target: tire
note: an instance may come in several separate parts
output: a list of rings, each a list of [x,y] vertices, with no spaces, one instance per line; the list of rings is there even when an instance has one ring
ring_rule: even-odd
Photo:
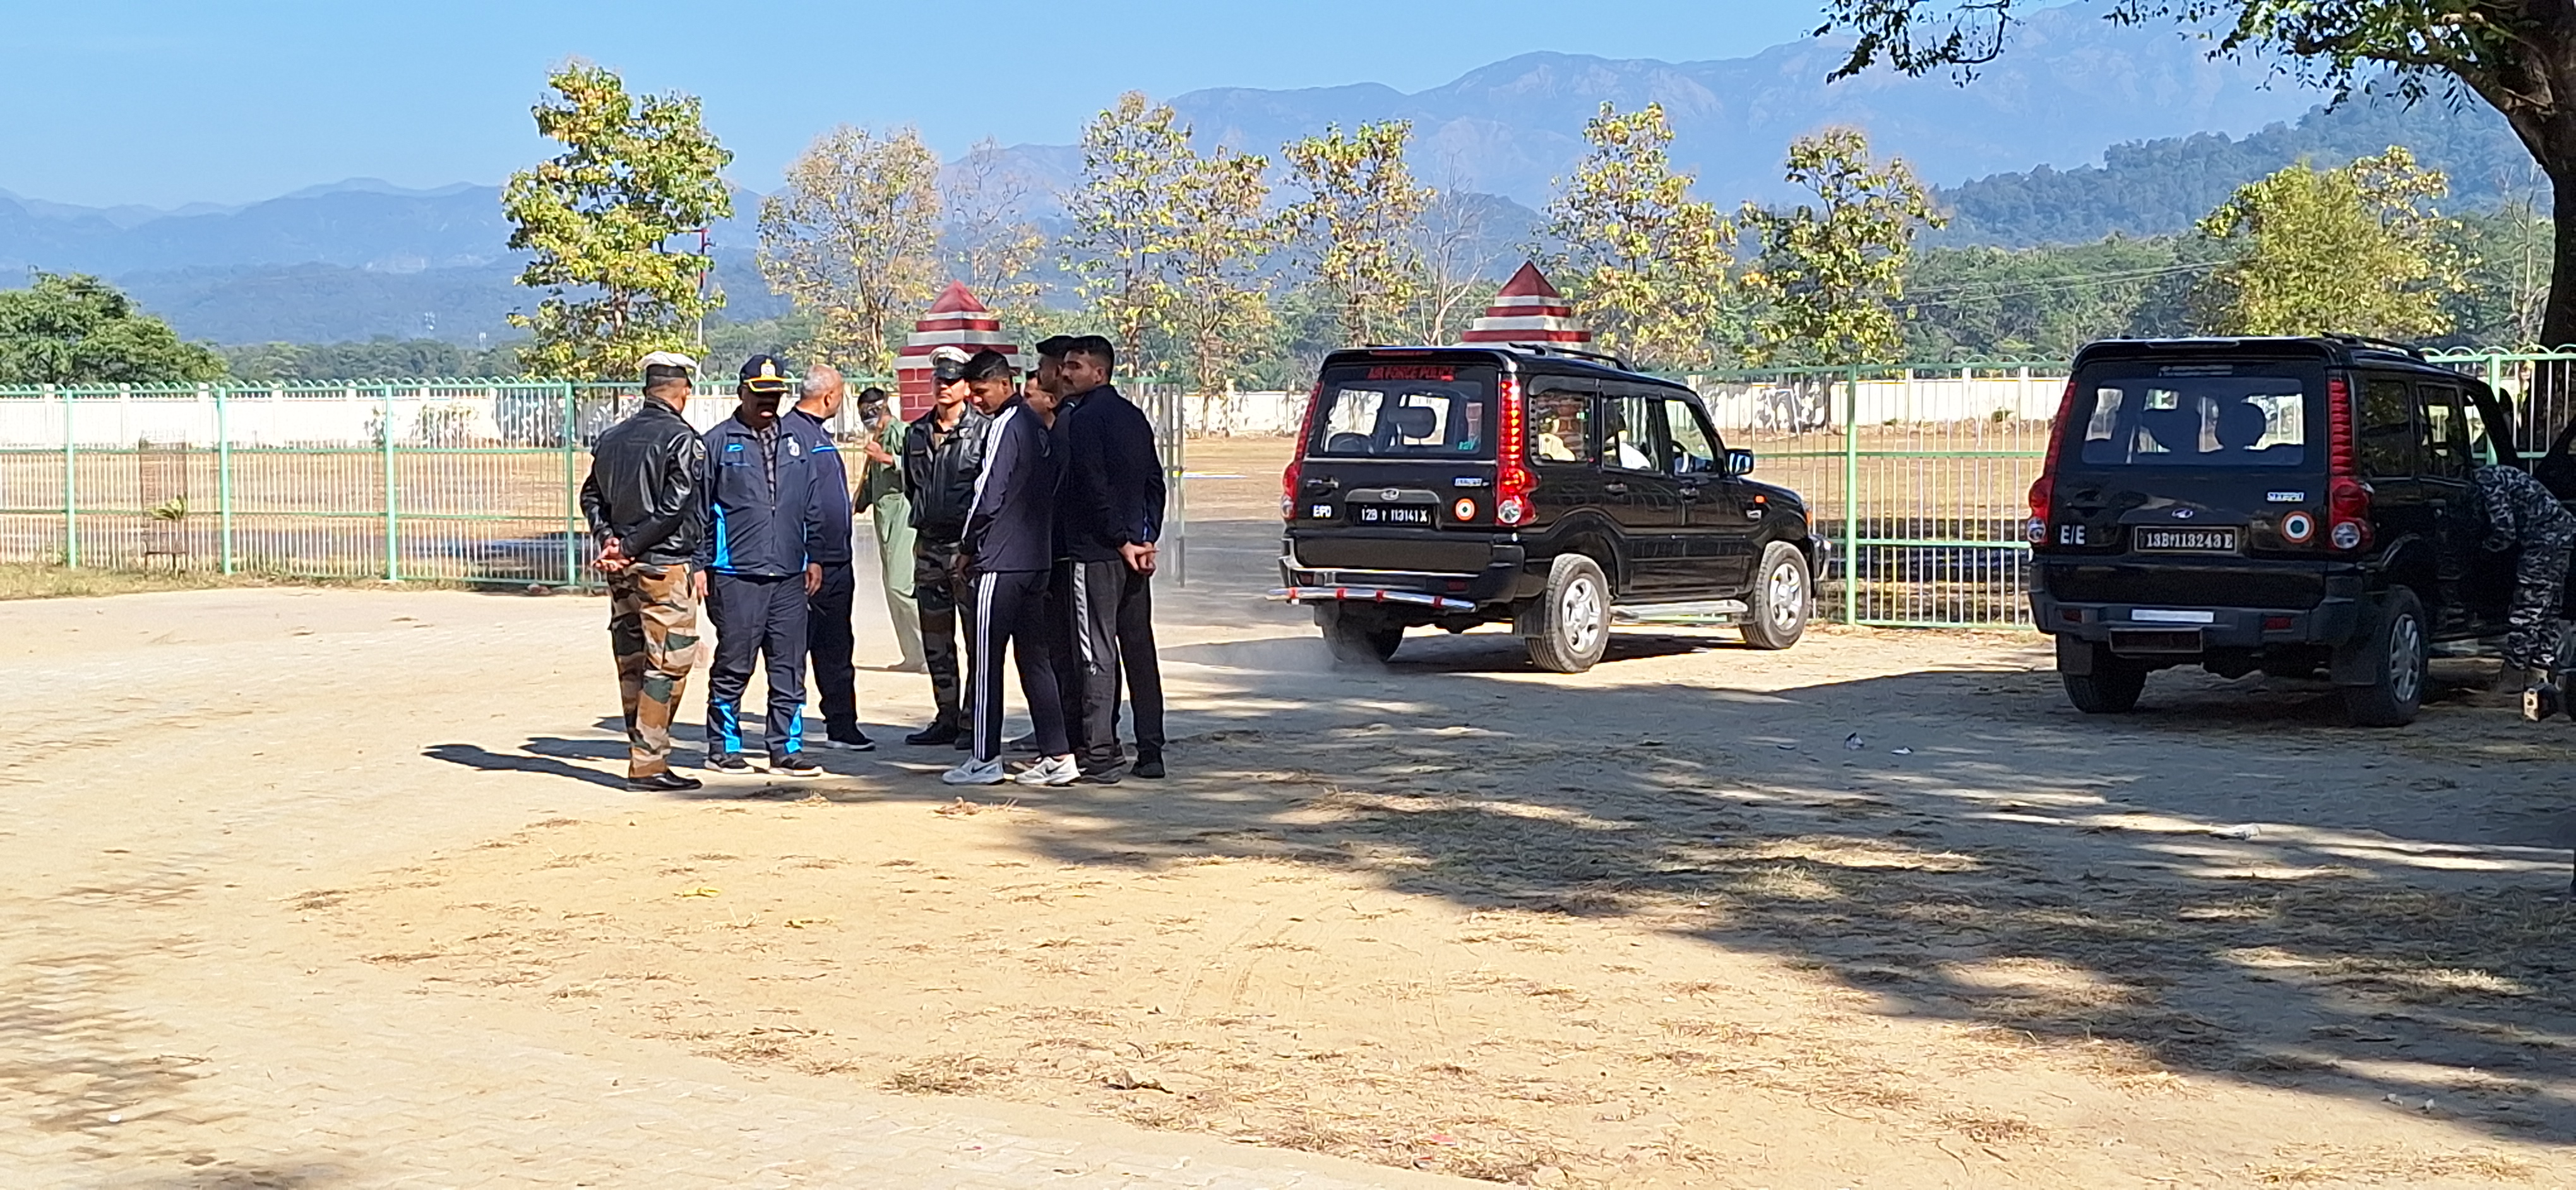
[[[2061,680],[2070,703],[2085,714],[2125,714],[2134,709],[2143,691],[2148,672],[2146,668],[2112,655],[2109,650],[2096,646],[2091,674],[2082,675],[2061,673]]]
[[[1787,542],[1773,542],[1765,547],[1755,572],[1742,634],[1747,645],[1760,650],[1784,650],[1800,641],[1814,605],[1812,577],[1805,555]]]
[[[1525,640],[1530,660],[1541,669],[1561,673],[1580,673],[1592,667],[1605,653],[1610,630],[1610,588],[1600,566],[1586,555],[1560,555],[1552,562],[1547,588],[1538,599]]]
[[[1319,608],[1317,618],[1327,646],[1336,662],[1347,665],[1378,665],[1390,660],[1399,648],[1405,631],[1402,625],[1390,622],[1373,612],[1363,612],[1339,606]]]
[[[2414,593],[2405,587],[2394,587],[2368,624],[2368,634],[2362,642],[2372,679],[2369,684],[2344,687],[2342,695],[2347,720],[2354,726],[2386,727],[2403,726],[2414,721],[2420,708],[2429,672],[2429,650],[2422,605]]]

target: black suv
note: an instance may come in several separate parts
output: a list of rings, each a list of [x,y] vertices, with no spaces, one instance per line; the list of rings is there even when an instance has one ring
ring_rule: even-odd
[[[1299,451],[1283,477],[1283,587],[1273,597],[1311,605],[1337,658],[1389,659],[1408,628],[1435,626],[1457,633],[1485,623],[1511,622],[1537,665],[1560,673],[1586,670],[1602,657],[1613,620],[1736,624],[1756,648],[1787,648],[1804,632],[1822,545],[1796,492],[1748,480],[1752,452],[1727,450],[1692,389],[1629,370],[1615,359],[1553,348],[1443,347],[1346,349],[1326,357],[1306,415]]]
[[[2134,707],[2150,671],[2194,663],[2222,676],[2328,674],[2357,725],[2409,723],[2421,704],[2432,643],[2500,634],[2512,588],[2511,559],[2485,551],[2471,473],[2489,460],[2518,466],[2506,411],[2486,385],[2394,343],[2332,337],[2096,342],[2078,353],[2041,476],[2031,489],[2032,609],[2037,627],[2056,636],[2057,665],[2070,701],[2088,713],[2121,713]]]

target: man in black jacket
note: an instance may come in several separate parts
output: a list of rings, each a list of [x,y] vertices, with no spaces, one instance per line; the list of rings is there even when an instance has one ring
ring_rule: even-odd
[[[986,349],[967,363],[967,381],[1002,381],[974,387],[980,406],[994,419],[987,433],[986,456],[960,544],[959,563],[973,581],[974,630],[969,646],[973,755],[941,776],[950,785],[989,785],[1007,780],[1001,763],[1003,700],[1000,666],[1006,647],[1012,654],[1030,713],[1042,758],[1017,777],[1021,784],[1069,785],[1080,773],[1066,736],[1065,718],[1049,656],[1046,593],[1054,563],[1054,504],[1060,475],[1049,437],[1016,389],[1007,357]]]
[[[1126,759],[1116,730],[1122,675],[1134,707],[1137,753],[1132,771],[1139,777],[1165,776],[1163,698],[1152,630],[1150,589],[1166,496],[1165,477],[1149,419],[1114,387],[1115,348],[1101,336],[1081,336],[1068,345],[1056,377],[1062,395],[1053,432],[1064,457],[1065,477],[1058,512],[1061,538],[1069,563],[1067,590],[1073,646],[1079,661],[1081,692],[1067,704],[1079,706],[1080,761],[1085,781],[1116,782]]]
[[[622,711],[630,742],[628,788],[649,791],[684,791],[701,788],[702,782],[670,772],[671,722],[698,654],[697,597],[690,565],[706,535],[705,509],[699,488],[704,461],[703,441],[682,415],[690,394],[695,362],[678,353],[656,352],[644,358],[645,396],[636,412],[603,433],[593,447],[592,468],[581,489],[581,504],[597,549],[593,565],[605,578],[611,598],[610,632],[619,675]]]
[[[966,747],[966,721],[961,689],[957,616],[968,600],[968,586],[955,563],[984,460],[989,419],[969,402],[970,386],[964,375],[969,355],[956,347],[941,347],[933,353],[934,406],[906,427],[900,462],[914,540],[912,589],[923,651],[937,710],[931,725],[906,737],[908,745]]]

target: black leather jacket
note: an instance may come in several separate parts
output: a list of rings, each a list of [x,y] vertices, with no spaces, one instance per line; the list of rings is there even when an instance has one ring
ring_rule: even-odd
[[[939,418],[935,407],[908,425],[901,460],[905,491],[911,506],[910,518],[921,547],[953,548],[962,537],[985,460],[990,419],[971,405],[964,407],[958,424],[943,444],[933,447],[933,432]]]
[[[661,566],[689,562],[706,540],[708,516],[701,484],[706,449],[699,433],[671,406],[648,396],[635,413],[603,432],[594,447],[591,473],[581,489],[581,503],[596,545],[616,537],[628,559]]]

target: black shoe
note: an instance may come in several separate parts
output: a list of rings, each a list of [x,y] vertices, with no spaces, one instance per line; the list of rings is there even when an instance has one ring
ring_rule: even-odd
[[[1034,733],[1011,740],[1006,743],[1006,750],[1013,753],[1036,755],[1040,752],[1036,735]]]
[[[2553,717],[2563,709],[2563,702],[2560,690],[2555,685],[2543,683],[2526,688],[2522,696],[2523,717],[2528,721],[2541,722]]]
[[[1076,779],[1075,784],[1102,785],[1113,785],[1121,782],[1124,772],[1124,766],[1119,763],[1096,767],[1084,768]]]
[[[1147,779],[1162,779],[1167,775],[1163,757],[1159,751],[1149,752],[1140,750],[1137,758],[1130,771],[1134,776]]]
[[[965,751],[972,750],[972,739],[970,734],[961,733],[952,743],[952,747],[956,750]]]
[[[754,771],[751,765],[738,754],[730,753],[713,753],[708,756],[703,767],[714,771],[732,774],[746,774]]]
[[[641,778],[629,777],[625,783],[625,789],[640,792],[683,792],[701,789],[704,783],[697,779],[689,778],[667,770],[661,773]]]
[[[935,746],[953,744],[961,738],[961,731],[955,723],[944,720],[936,720],[922,730],[908,735],[903,739],[907,745],[920,746]]]
[[[816,741],[819,746],[829,749],[854,752],[870,752],[875,750],[877,744],[862,731],[853,730],[847,733],[828,733],[824,739]]]
[[[768,770],[774,775],[797,777],[813,777],[823,775],[822,769],[800,751],[772,759]]]

